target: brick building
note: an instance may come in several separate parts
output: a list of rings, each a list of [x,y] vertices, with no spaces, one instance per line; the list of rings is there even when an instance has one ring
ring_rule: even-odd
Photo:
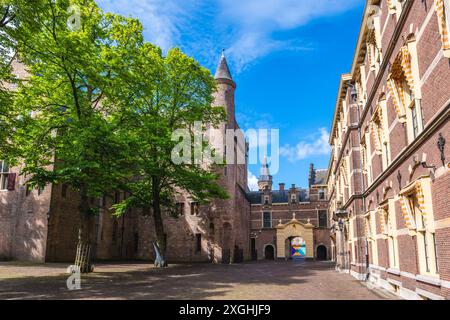
[[[292,240],[299,237],[305,241],[305,254],[307,258],[323,260],[327,260],[330,256],[330,244],[327,209],[328,205],[327,198],[327,187],[326,182],[327,170],[316,170],[311,164],[309,176],[309,189],[298,188],[294,184],[287,190],[284,184],[280,184],[278,190],[273,190],[271,177],[266,161],[262,165],[258,183],[259,191],[247,193],[251,206],[250,228],[251,234],[251,250],[253,259],[290,259],[292,255]]]
[[[247,144],[239,144],[240,139],[234,139],[234,164],[227,164],[220,173],[220,185],[225,188],[230,196],[228,200],[217,200],[207,205],[197,205],[186,192],[175,195],[178,218],[165,213],[164,222],[168,242],[167,256],[168,262],[210,262],[223,263],[238,262],[251,259],[253,247],[254,256],[257,251],[260,259],[264,257],[264,246],[269,244],[276,234],[274,226],[280,221],[286,223],[291,221],[293,214],[297,214],[296,224],[303,227],[307,225],[311,240],[306,245],[314,245],[314,249],[308,249],[308,256],[326,259],[330,248],[327,230],[325,171],[311,168],[309,190],[298,189],[294,186],[288,191],[273,191],[263,188],[257,199],[260,205],[264,195],[268,195],[271,203],[262,207],[250,202],[258,195],[247,190]],[[0,259],[10,259],[40,262],[72,262],[76,254],[79,220],[77,208],[79,203],[78,194],[65,185],[49,185],[40,190],[26,190],[26,177],[19,175],[21,167],[10,168],[6,162],[0,161]],[[98,260],[142,259],[151,260],[155,257],[152,243],[156,240],[154,234],[153,218],[132,210],[119,218],[114,218],[108,210],[112,205],[121,201],[126,195],[120,191],[113,195],[99,199],[91,199],[91,205],[99,208],[99,214],[91,216],[91,225],[94,257]],[[226,107],[227,120],[214,134],[211,141],[218,151],[225,143],[227,129],[239,130],[235,115],[235,93],[236,85],[231,75],[225,56],[222,55],[215,77],[218,89],[214,97],[214,105]],[[258,215],[258,208],[271,211],[270,228],[259,227],[255,219],[262,219],[263,215]],[[21,77],[28,76],[22,64],[14,63],[14,71]],[[272,177],[268,173],[261,178],[260,184],[271,182]],[[237,155],[244,155],[244,164],[238,164]],[[251,236],[261,229],[262,237]],[[271,240],[260,244],[264,237]],[[221,149],[226,155],[232,152]],[[255,239],[261,248],[256,249]]]
[[[450,299],[450,204],[448,200],[450,193],[450,123],[450,43],[448,33],[450,29],[450,0],[368,0],[366,6],[351,71],[341,77],[330,141],[333,149],[329,170],[328,181],[332,229],[332,253],[338,269],[349,272],[358,279],[371,281],[408,299]]]
[[[41,190],[27,190],[25,177],[19,174],[21,167],[10,168],[4,161],[0,161],[0,259],[12,259],[41,262],[48,261],[73,261],[76,251],[78,233],[79,217],[77,213],[78,195],[63,185],[49,185]],[[228,192],[230,199],[211,203],[207,206],[200,206],[185,194],[175,196],[180,217],[175,218],[166,213],[164,222],[168,240],[167,257],[170,262],[199,262],[203,261],[228,262],[250,258],[249,220],[250,206],[246,198],[247,184],[247,163],[236,165],[228,164],[221,175],[220,183]],[[93,248],[96,259],[153,259],[154,255],[152,244],[155,240],[152,217],[142,215],[132,211],[119,218],[113,218],[107,209],[124,198],[124,193],[118,192],[112,196],[91,200],[100,210],[99,214],[91,217]],[[215,77],[218,89],[215,95],[215,105],[225,107],[227,112],[227,121],[223,124],[222,129],[239,129],[235,117],[234,94],[236,87],[229,70],[226,59],[222,56]],[[17,75],[25,78],[28,74],[22,65],[14,61],[14,70]],[[219,140],[225,136],[224,132],[219,132]],[[242,147],[235,143],[235,149]],[[245,154],[246,150],[239,150]]]

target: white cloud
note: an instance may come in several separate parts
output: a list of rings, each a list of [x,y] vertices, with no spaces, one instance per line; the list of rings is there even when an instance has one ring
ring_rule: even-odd
[[[282,50],[312,50],[311,46],[303,43],[298,39],[278,40],[274,38],[274,33],[284,31],[291,30],[305,25],[312,20],[319,17],[338,13],[348,9],[358,4],[357,1],[350,0],[246,0],[220,0],[221,6],[221,16],[224,21],[233,25],[232,38],[229,51],[238,71],[253,61],[272,52]]]
[[[325,128],[320,128],[316,136],[315,140],[307,141],[301,141],[295,146],[286,145],[280,149],[280,155],[286,157],[290,162],[294,162],[306,159],[314,156],[329,155],[331,151],[331,147],[329,145],[329,139],[330,135]]]
[[[97,0],[98,4],[104,11],[117,13],[126,16],[131,16],[140,20],[144,27],[144,32],[147,41],[151,42],[156,44],[166,51],[172,47],[177,46],[179,41],[182,30],[187,27],[186,22],[189,17],[189,12],[195,9],[195,1],[188,4],[175,0]]]
[[[258,179],[252,172],[248,171],[248,186],[251,191],[257,191],[259,190],[258,183]]]
[[[174,46],[181,47],[190,53],[194,53],[212,68],[222,48],[226,47],[234,72],[239,72],[258,59],[276,51],[285,50],[312,50],[312,46],[301,39],[277,39],[275,34],[284,31],[288,31],[302,26],[319,17],[339,13],[357,5],[359,1],[349,0],[220,0],[213,1],[199,0],[97,0],[100,6],[104,10],[138,18],[144,24],[146,40],[158,45],[165,51]]]

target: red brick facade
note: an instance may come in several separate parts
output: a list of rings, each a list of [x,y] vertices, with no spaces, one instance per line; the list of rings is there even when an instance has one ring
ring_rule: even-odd
[[[330,189],[330,212],[343,208],[348,214],[341,232],[336,222],[333,235],[333,245],[337,253],[336,260],[340,269],[347,269],[356,277],[362,280],[367,279],[397,293],[406,299],[450,299],[449,264],[450,207],[448,201],[450,186],[450,123],[450,61],[443,47],[436,4],[440,1],[389,1],[394,5],[390,8],[387,0],[377,1],[368,0],[351,73],[342,77],[330,143],[334,146],[328,181]],[[422,227],[410,224],[423,216],[424,222]],[[442,148],[443,138],[448,143]],[[382,222],[387,213],[387,223]],[[421,233],[427,241],[423,244]]]

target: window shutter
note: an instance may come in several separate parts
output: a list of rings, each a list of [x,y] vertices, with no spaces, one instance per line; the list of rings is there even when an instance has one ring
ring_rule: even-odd
[[[9,191],[13,191],[15,190],[16,174],[17,173],[9,173],[8,176],[8,183],[7,188]]]

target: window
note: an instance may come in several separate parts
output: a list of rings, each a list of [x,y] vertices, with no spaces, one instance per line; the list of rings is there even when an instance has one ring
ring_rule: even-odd
[[[326,194],[325,189],[319,189],[319,200],[326,200]]]
[[[269,205],[269,196],[264,196],[264,203],[265,205]]]
[[[196,253],[200,253],[202,249],[202,235],[200,234],[196,234]]]
[[[296,194],[292,194],[291,197],[291,203],[294,204],[296,203],[297,199],[297,198]]]
[[[62,198],[66,198],[67,196],[67,192],[68,186],[67,184],[63,184],[61,187],[61,196]]]
[[[398,247],[395,212],[394,207],[395,209],[394,201],[391,199],[389,202],[380,207],[379,206],[379,210],[382,228],[382,232],[385,236],[387,240],[389,261],[389,267],[399,269]]]
[[[367,128],[364,132],[364,136],[362,137],[361,144],[361,151],[363,171],[367,176],[367,181],[369,185],[372,183],[372,174],[371,163],[370,142],[370,136],[367,132]]]
[[[411,107],[412,121],[413,135],[414,139],[417,138],[417,137],[419,133],[419,128],[417,114],[416,106],[414,105],[412,106]]]
[[[134,253],[137,253],[139,248],[139,235],[138,233],[134,233]]]
[[[417,247],[417,254],[419,262],[419,269],[421,274],[436,275],[439,273],[435,234],[433,221],[434,221],[430,196],[431,192],[431,185],[430,178],[422,178],[403,189],[400,193],[403,215],[411,236],[416,235]]]
[[[327,211],[325,210],[319,210],[319,227],[325,228],[328,227],[328,218]]]
[[[25,196],[27,197],[31,194],[32,190],[28,184],[26,184],[25,187]]]
[[[406,123],[407,136],[409,143],[413,141],[423,129],[423,121],[421,105],[421,90],[417,86],[419,76],[416,44],[413,40],[404,45],[400,50],[391,68],[387,85],[391,94],[400,123]]]
[[[114,199],[114,203],[117,204],[120,202],[120,192],[116,191],[118,192],[115,192]]]
[[[0,159],[0,190],[8,190],[9,164],[7,161],[1,161]]]
[[[180,216],[184,214],[185,208],[185,204],[183,203],[176,203],[176,214]]]
[[[272,228],[272,220],[271,213],[269,212],[264,212],[263,215],[263,227],[264,229],[268,229]]]
[[[199,215],[199,203],[197,202],[191,202],[191,203],[190,207],[191,215]]]
[[[412,196],[413,200],[413,214],[416,219],[417,233],[417,239],[418,243],[420,267],[421,267],[421,273],[430,274],[437,274],[438,270],[438,266],[436,254],[436,248],[435,233],[430,231],[426,220],[424,215],[421,210],[416,196]]]
[[[117,239],[118,226],[118,222],[116,218],[113,218],[113,222],[112,235],[112,240],[114,243]]]

